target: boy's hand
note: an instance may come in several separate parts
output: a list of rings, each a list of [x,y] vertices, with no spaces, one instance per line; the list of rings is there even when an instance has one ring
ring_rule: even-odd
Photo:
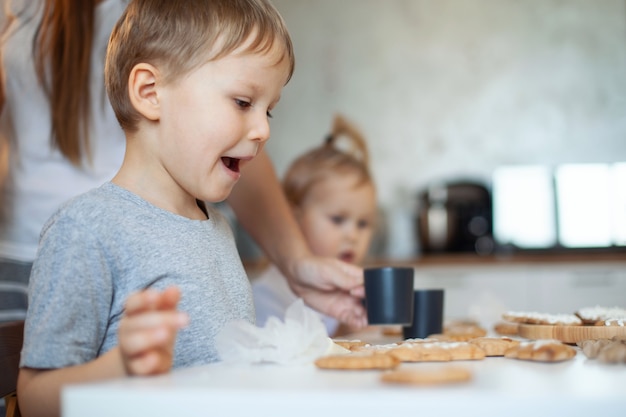
[[[188,324],[188,316],[184,313],[177,310],[177,306],[180,299],[180,290],[175,287],[171,287],[161,292],[149,289],[129,296],[126,302],[125,314],[120,323],[118,333],[119,345],[125,370],[128,375],[152,375],[166,372],[172,367],[174,347],[177,331]]]

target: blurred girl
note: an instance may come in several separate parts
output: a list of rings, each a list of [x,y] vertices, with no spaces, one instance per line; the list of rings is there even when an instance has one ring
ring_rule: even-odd
[[[368,152],[366,144],[360,132],[341,116],[337,115],[334,120],[332,132],[322,145],[307,152],[295,160],[289,168],[283,180],[283,188],[296,219],[313,253],[318,256],[333,257],[352,264],[361,264],[365,258],[372,240],[377,212],[377,204],[375,186],[368,167]],[[253,290],[258,325],[262,327],[270,316],[276,316],[282,319],[287,308],[297,297],[291,290],[276,266],[272,265],[253,281]],[[340,327],[338,322],[333,318],[320,314],[330,336],[337,336],[352,331],[347,327]]]

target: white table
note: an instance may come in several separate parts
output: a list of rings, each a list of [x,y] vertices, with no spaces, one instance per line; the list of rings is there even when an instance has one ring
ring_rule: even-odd
[[[411,415],[468,417],[559,416],[626,416],[626,365],[607,365],[587,359],[580,350],[573,360],[560,363],[538,363],[502,358],[487,358],[483,360],[453,362],[472,369],[474,377],[471,382],[453,386],[425,387],[389,385],[379,382],[381,371],[339,371],[319,370],[311,364],[289,367],[274,365],[231,366],[221,363],[177,371],[163,376],[148,378],[132,378],[65,388],[62,399],[64,417],[185,416],[272,416],[325,417],[330,416],[379,417]],[[405,364],[401,367],[434,367],[446,365],[433,363]]]

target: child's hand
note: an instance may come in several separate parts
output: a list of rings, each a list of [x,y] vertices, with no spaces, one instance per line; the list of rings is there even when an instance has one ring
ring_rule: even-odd
[[[180,299],[180,290],[175,287],[171,287],[161,292],[150,290],[142,291],[129,296],[126,302],[125,314],[120,323],[118,333],[119,345],[125,370],[128,375],[149,375],[167,372],[172,367],[175,338],[179,329],[186,326],[188,322],[188,316],[184,313],[177,310],[177,306]]]
[[[355,329],[363,329],[367,324],[366,312],[361,300],[364,296],[363,277],[363,269],[355,265],[346,263],[334,258],[312,257],[300,258],[295,265],[295,271],[288,280],[292,290],[310,306],[319,311],[336,318]]]

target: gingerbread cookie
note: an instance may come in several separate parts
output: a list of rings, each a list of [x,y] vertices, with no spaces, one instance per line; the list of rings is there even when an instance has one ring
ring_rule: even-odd
[[[590,340],[585,340],[577,342],[577,344],[581,349],[583,353],[587,358],[592,359],[596,359],[602,349],[613,342],[609,339],[588,339]]]
[[[595,325],[598,326],[620,327],[625,327],[626,325],[626,319],[612,318],[614,319],[607,319],[595,322]]]
[[[367,353],[350,353],[352,354],[340,355],[330,355],[319,358],[315,361],[315,365],[319,368],[324,369],[361,370],[384,369],[392,369],[401,364],[399,360],[392,356],[383,354]]]
[[[443,343],[443,347],[450,352],[452,356],[452,360],[479,360],[484,359],[486,355],[484,350],[479,347],[479,346],[471,344],[467,342],[453,342],[449,343]]]
[[[575,313],[582,321],[585,324],[596,324],[599,322],[604,322],[608,320],[619,320],[626,321],[626,309],[619,307],[609,307],[595,306],[593,307],[588,307],[582,308]]]
[[[469,340],[468,343],[473,344],[481,348],[485,353],[485,355],[490,357],[497,356],[504,356],[505,352],[509,349],[518,346],[520,342],[507,337],[480,337],[473,339]]]
[[[602,349],[599,353],[597,358],[600,362],[607,363],[626,363],[626,341],[613,341]]]
[[[446,325],[443,330],[443,333],[439,335],[434,335],[428,336],[438,338],[441,340],[456,341],[466,341],[473,338],[486,336],[487,332],[486,329],[475,323],[467,322],[465,323],[454,323]]]
[[[464,360],[477,360],[485,358],[485,353],[480,347],[464,342],[450,342],[437,341],[433,342],[407,342],[399,344],[397,347],[389,350],[388,354],[393,356],[404,362],[422,362]]]
[[[459,319],[453,319],[447,320],[444,324],[444,329],[459,327],[470,326],[479,326],[479,322],[477,320],[469,318],[461,318]]]
[[[465,342],[474,338],[486,336],[487,332],[485,329],[480,326],[474,325],[460,325],[462,326],[446,327],[442,334],[435,334],[429,335],[429,339],[430,338],[436,339],[440,341],[455,342]]]
[[[577,316],[573,314],[556,314],[532,312],[520,312],[510,311],[503,314],[502,318],[507,321],[512,322],[528,324],[553,325],[583,325],[582,320]]]
[[[352,352],[369,353],[373,353],[382,354],[386,353],[391,349],[397,348],[398,344],[394,343],[388,344],[370,344],[356,345],[351,348]]]
[[[387,336],[401,336],[402,334],[402,326],[384,326],[381,330],[382,335]]]
[[[617,337],[612,339],[607,339],[585,340],[577,343],[587,358],[592,359],[597,359],[604,363],[626,363],[626,340],[621,340]]]
[[[387,354],[394,357],[403,362],[435,362],[448,361],[452,360],[452,355],[450,351],[442,347],[440,343],[431,342],[429,343],[410,342],[408,343],[402,343],[394,348],[389,350]]]
[[[511,358],[523,360],[546,362],[557,362],[572,359],[576,354],[576,350],[572,347],[564,344],[558,340],[546,339],[529,342],[522,342],[518,345],[507,350],[504,355],[507,358]]]
[[[519,323],[501,321],[494,324],[494,331],[498,334],[506,336],[514,336],[518,335],[519,327]]]
[[[438,369],[399,369],[381,374],[381,379],[384,383],[419,385],[434,385],[465,382],[471,380],[473,374],[465,368],[454,366],[445,366]]]
[[[353,351],[351,350],[355,350],[358,348],[366,345],[366,342],[359,340],[333,340],[334,343],[344,348]]]

